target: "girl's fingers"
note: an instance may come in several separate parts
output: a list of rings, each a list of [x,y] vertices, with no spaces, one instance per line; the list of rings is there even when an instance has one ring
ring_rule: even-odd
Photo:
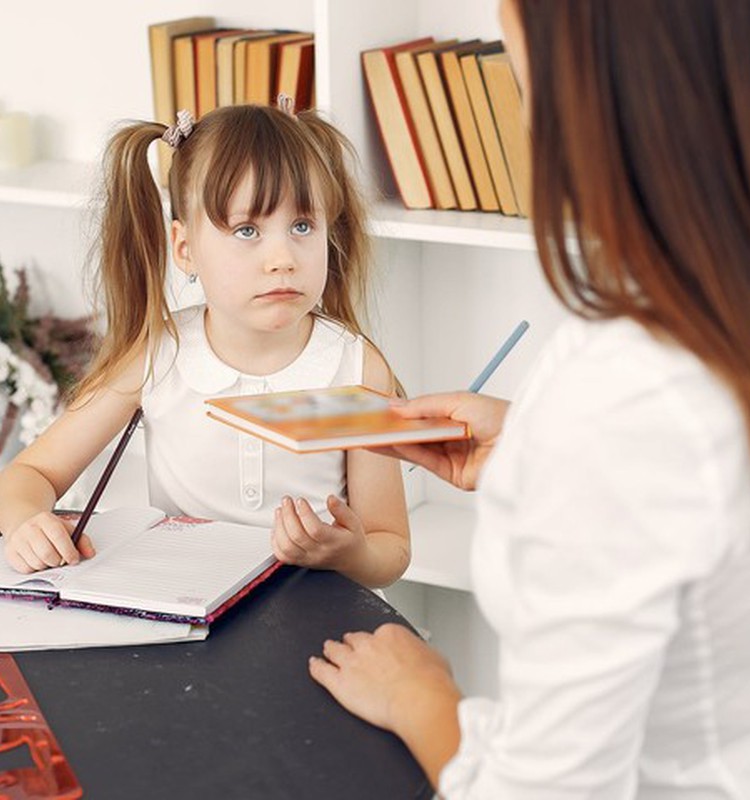
[[[288,537],[293,544],[306,552],[310,545],[310,538],[299,516],[294,501],[289,497],[284,497],[281,506],[281,518]]]
[[[325,542],[328,526],[322,522],[307,500],[300,498],[296,502],[296,509],[299,521],[308,537],[317,543]]]
[[[84,533],[80,538],[77,545],[78,551],[83,558],[87,559],[92,557],[97,553],[89,536]]]
[[[46,556],[47,550],[43,556],[38,547],[34,547],[37,553],[50,566],[60,566],[62,560],[67,564],[75,564],[79,563],[81,559],[81,555],[74,545],[66,527],[61,525],[52,527],[42,531],[43,534],[56,551],[48,556],[53,559],[52,563]]]
[[[277,508],[275,512],[275,522],[271,538],[272,547],[275,557],[284,563],[288,563],[302,565],[306,554],[304,549],[293,542],[289,536],[284,521],[282,510]]]
[[[18,544],[16,550],[18,556],[23,562],[28,567],[22,571],[26,572],[34,572],[46,569],[48,565],[37,555],[30,542],[26,541]],[[59,562],[59,554],[58,556],[58,564]]]
[[[5,546],[5,558],[13,569],[18,572],[24,574],[28,574],[34,571],[32,567],[23,559],[16,548]]]

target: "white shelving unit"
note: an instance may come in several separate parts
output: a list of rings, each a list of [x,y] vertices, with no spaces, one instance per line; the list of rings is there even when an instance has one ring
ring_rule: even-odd
[[[361,79],[359,52],[368,48],[424,36],[498,39],[495,0],[359,0],[276,0],[272,4],[231,0],[202,4],[194,0],[157,0],[112,6],[89,0],[70,0],[62,5],[45,0],[43,12],[34,4],[16,4],[0,30],[0,110],[24,110],[33,115],[37,131],[39,161],[26,169],[0,172],[0,260],[8,270],[23,265],[30,269],[35,298],[65,315],[85,312],[82,271],[87,245],[87,218],[95,165],[112,126],[120,120],[152,117],[147,25],[162,20],[209,13],[226,26],[282,27],[314,31],[316,38],[316,93],[320,110],[349,136],[361,157],[363,179],[382,197],[393,193]],[[538,272],[530,223],[494,214],[405,210],[396,199],[376,201],[371,228],[377,240],[374,334],[410,394],[467,387],[521,317],[531,321],[531,330],[485,389],[511,398],[529,365],[561,314]],[[410,500],[414,558],[404,578],[387,595],[448,654],[465,691],[488,692],[494,688],[493,651],[480,645],[488,635],[470,592],[469,549],[474,512],[472,498],[419,471],[405,475]],[[108,494],[111,504],[124,497],[131,503],[146,492],[137,443]],[[59,32],[72,27],[78,32],[75,46]],[[34,49],[17,31],[34,29]]]

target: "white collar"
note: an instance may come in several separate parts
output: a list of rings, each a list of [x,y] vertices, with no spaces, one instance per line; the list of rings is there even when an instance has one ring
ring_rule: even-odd
[[[347,339],[352,340],[353,336],[339,323],[316,316],[309,341],[294,361],[279,371],[265,376],[246,375],[223,362],[213,351],[206,336],[204,321],[205,304],[180,310],[174,314],[179,333],[179,347],[176,360],[176,365],[185,383],[195,391],[206,395],[215,394],[231,388],[241,381],[243,388],[257,385],[258,390],[274,392],[301,389],[317,388],[331,384],[340,366]]]

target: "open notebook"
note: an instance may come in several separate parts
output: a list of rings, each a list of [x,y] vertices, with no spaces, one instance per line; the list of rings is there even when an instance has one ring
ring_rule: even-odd
[[[52,605],[87,608],[160,620],[204,625],[211,622],[280,566],[272,553],[269,529],[238,524],[167,517],[155,508],[122,508],[94,515],[86,529],[97,550],[96,556],[77,565],[65,566],[27,575],[16,572],[5,561],[0,561],[0,595],[42,600]]]

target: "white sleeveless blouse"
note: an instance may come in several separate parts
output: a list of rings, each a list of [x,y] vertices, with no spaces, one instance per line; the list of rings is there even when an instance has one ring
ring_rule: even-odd
[[[345,454],[341,451],[298,455],[207,418],[204,399],[221,395],[255,394],[362,383],[364,341],[333,321],[316,318],[308,344],[294,362],[278,372],[265,376],[244,375],[221,361],[211,348],[204,329],[204,304],[177,311],[174,316],[179,334],[179,347],[166,333],[154,356],[154,373],[142,390],[150,502],[170,515],[184,515],[271,527],[274,511],[284,495],[306,498],[318,514],[330,521],[325,502],[330,493],[346,500]]]

